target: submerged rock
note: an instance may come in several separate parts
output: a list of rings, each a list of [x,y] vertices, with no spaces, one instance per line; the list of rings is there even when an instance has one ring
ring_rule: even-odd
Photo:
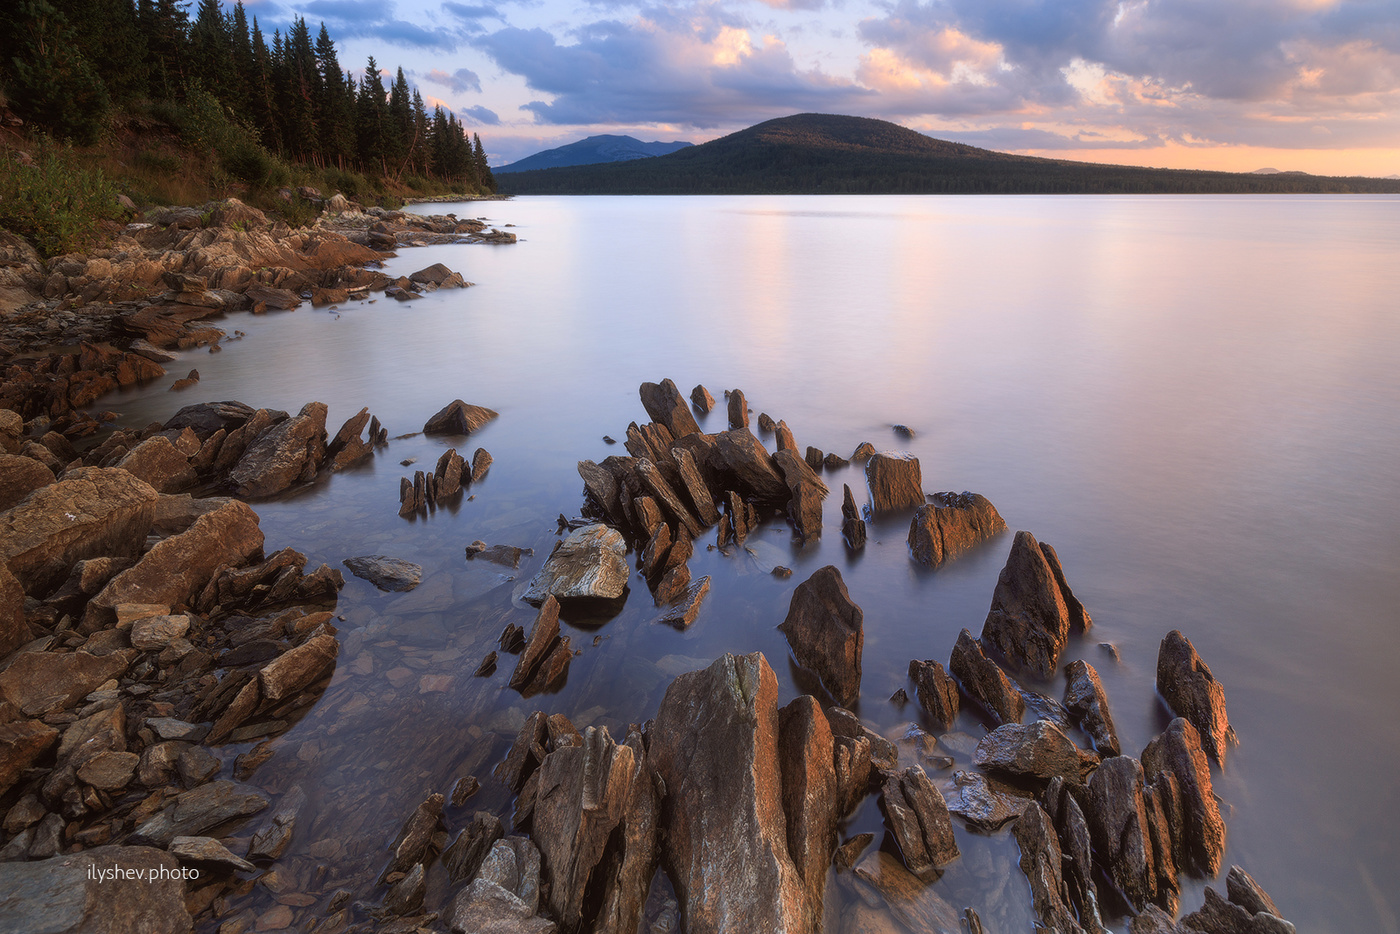
[[[951,728],[956,721],[959,708],[959,696],[956,683],[945,671],[941,663],[934,660],[910,660],[908,672],[909,677],[914,683],[919,704],[934,721],[945,729]]]
[[[887,822],[899,846],[908,870],[924,879],[933,879],[941,868],[959,856],[948,809],[941,794],[920,767],[913,766],[896,775],[891,773],[885,779],[882,800]]]
[[[413,590],[421,583],[422,567],[406,561],[381,555],[346,558],[343,563],[355,576],[371,582],[381,591],[394,592],[404,592]]]
[[[830,565],[820,569],[794,590],[786,620],[777,628],[784,633],[799,664],[817,674],[825,687],[840,704],[849,706],[859,698],[864,639],[862,610],[851,599],[838,570]]]
[[[934,493],[933,502],[919,507],[910,525],[908,543],[915,560],[924,565],[936,568],[960,555],[986,539],[1007,530],[1007,526],[989,500],[978,493]]]

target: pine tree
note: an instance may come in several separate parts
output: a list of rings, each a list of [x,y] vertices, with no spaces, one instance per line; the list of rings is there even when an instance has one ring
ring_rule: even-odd
[[[497,190],[497,185],[484,152],[484,148],[478,135],[474,133],[473,137],[474,145],[473,160],[476,178],[481,189],[494,194]]]
[[[47,129],[60,137],[84,144],[94,143],[102,132],[110,101],[104,84],[82,53],[73,31],[64,15],[46,0],[20,0],[3,12],[0,29],[5,35],[4,50],[7,54],[6,87],[11,107],[25,120]]]
[[[189,55],[191,76],[206,91],[225,104],[232,99],[226,78],[232,65],[232,42],[219,0],[200,0],[195,20],[189,31]]]
[[[181,98],[185,92],[189,55],[187,38],[189,27],[188,17],[180,0],[140,0],[137,17],[138,27],[146,49],[147,89],[153,99],[172,100]]]
[[[419,176],[427,177],[429,173],[430,152],[428,144],[430,128],[423,97],[415,87],[412,100],[414,149],[411,160],[412,171]]]
[[[352,156],[354,145],[353,109],[347,103],[345,79],[339,64],[334,45],[323,22],[315,46],[315,55],[320,77],[319,102],[321,153],[326,163],[343,167],[346,159]]]
[[[386,160],[386,138],[388,134],[388,111],[383,81],[374,58],[370,55],[364,76],[360,83],[356,109],[357,138],[358,154],[362,168],[367,173],[387,175]]]

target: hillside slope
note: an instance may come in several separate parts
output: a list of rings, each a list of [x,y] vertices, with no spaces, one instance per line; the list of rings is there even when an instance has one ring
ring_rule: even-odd
[[[495,174],[510,173],[540,169],[629,161],[666,155],[693,144],[684,141],[664,142],[644,142],[633,137],[622,135],[595,135],[573,143],[539,152],[509,164],[492,169]]]

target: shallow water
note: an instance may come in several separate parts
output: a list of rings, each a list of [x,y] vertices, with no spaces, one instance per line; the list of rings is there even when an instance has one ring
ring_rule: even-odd
[[[464,447],[486,446],[496,461],[471,500],[416,521],[396,516],[399,476],[430,467],[446,445],[421,436],[395,440],[370,464],[258,508],[270,550],[291,544],[317,562],[379,552],[423,564],[425,583],[410,595],[383,594],[347,573],[338,673],[316,711],[279,741],[259,780],[312,787],[319,818],[293,845],[293,858],[330,860],[332,878],[378,869],[395,830],[422,796],[471,771],[487,786],[466,808],[506,806],[486,772],[526,713],[539,707],[614,728],[651,717],[670,678],[727,652],[765,651],[787,699],[801,692],[778,625],[794,586],[823,564],[837,564],[866,619],[862,716],[897,737],[918,712],[887,703],[913,656],[945,661],[960,628],[981,629],[1009,534],[931,574],[909,561],[906,518],[876,524],[865,553],[851,558],[839,539],[841,482],[864,494],[858,467],[826,476],[825,539],[799,548],[785,523],[771,519],[737,558],[698,548],[691,570],[714,581],[698,622],[686,633],[654,625],[650,596],[638,585],[617,617],[569,627],[578,655],[560,692],[527,700],[503,688],[509,665],[485,681],[470,676],[507,620],[528,626],[534,611],[510,598],[552,547],[558,514],[578,515],[582,494],[575,462],[625,452],[602,443],[645,416],[636,389],[645,380],[707,385],[722,403],[701,428],[724,429],[722,389],[742,387],[752,410],[787,420],[799,443],[848,456],[861,440],[918,455],[927,491],[972,489],[989,497],[1010,525],[1052,543],[1096,627],[1061,660],[1084,656],[1102,673],[1125,750],[1135,755],[1168,719],[1152,688],[1158,642],[1180,627],[1224,684],[1239,744],[1215,779],[1228,827],[1226,861],[1251,871],[1300,930],[1400,932],[1399,680],[1394,674],[1400,631],[1400,199],[1320,197],[773,197],[653,198],[592,197],[419,207],[514,224],[519,245],[406,248],[387,268],[401,274],[442,261],[478,285],[403,304],[388,300],[222,321],[247,333],[217,355],[188,354],[203,381],[179,395],[162,383],[102,401],[132,426],[167,417],[186,402],[229,398],[294,411],[312,398],[329,403],[331,429],[365,405],[396,435],[411,432],[453,397],[502,413]],[[958,830],[965,856],[934,888],[954,906],[974,905],[995,930],[1029,930],[1029,897],[1007,832],[983,838]],[[518,573],[463,560],[472,539],[535,548]],[[880,815],[871,797],[843,831],[880,830]],[[1200,904],[1201,883],[1183,880],[1183,914]],[[914,427],[915,439],[897,438],[892,422]],[[790,581],[768,575],[780,563],[794,569]],[[1063,681],[1029,686],[1061,696]],[[1118,646],[1117,665],[1095,643]]]

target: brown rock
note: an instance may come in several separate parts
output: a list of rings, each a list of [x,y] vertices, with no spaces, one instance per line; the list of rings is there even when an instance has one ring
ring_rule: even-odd
[[[19,779],[24,771],[59,741],[59,731],[37,720],[18,719],[7,723],[0,723],[0,795],[5,794]],[[14,832],[7,826],[7,832]]]
[[[641,402],[652,420],[665,426],[670,432],[673,438],[678,438],[691,433],[700,431],[699,426],[673,380],[665,379],[660,384],[650,383],[642,383],[640,389]]]
[[[442,861],[453,883],[469,882],[474,878],[494,843],[504,837],[504,829],[499,819],[489,812],[478,810],[443,853]]]
[[[934,494],[934,501],[918,508],[910,526],[908,543],[915,560],[922,564],[936,568],[996,534],[1006,531],[1007,526],[989,500],[979,494],[964,492]]]
[[[719,513],[714,501],[713,494],[708,486],[692,453],[684,447],[676,446],[670,450],[681,478],[684,489],[695,509],[695,513],[703,526],[711,526],[719,521]]]
[[[1089,781],[1088,805],[1084,813],[1090,832],[1096,862],[1133,906],[1140,910],[1157,897],[1157,877],[1151,844],[1148,834],[1148,816],[1144,798],[1144,775],[1140,762],[1130,757],[1120,756],[1105,759]]]
[[[1047,781],[1056,776],[1080,783],[1098,764],[1097,757],[1081,750],[1056,726],[1048,720],[1037,720],[1030,724],[1006,723],[979,740],[973,763],[980,767]]]
[[[805,886],[807,903],[812,908],[814,930],[820,930],[827,872],[836,846],[838,796],[834,760],[834,741],[827,719],[815,698],[804,694],[790,702],[779,712],[779,761],[782,780],[782,801],[787,820],[788,851]]]
[[[683,593],[673,599],[662,614],[655,621],[684,630],[694,623],[710,587],[710,577],[706,575],[691,583],[685,589]],[[682,564],[680,567],[687,577],[690,571]]]
[[[839,571],[832,565],[820,569],[794,590],[786,620],[778,627],[786,637],[799,664],[817,674],[825,687],[840,704],[849,706],[859,699],[862,655],[864,640],[862,611],[850,598]]]
[[[739,428],[716,435],[716,453],[729,471],[733,473],[744,491],[762,501],[780,503],[785,502],[790,494],[787,484],[775,466],[771,457],[758,439],[746,428]]]
[[[687,538],[693,539],[700,534],[701,524],[685,505],[655,464],[643,457],[638,459],[636,465],[636,475],[644,486],[666,510],[676,522]]]
[[[375,439],[362,440],[361,435],[371,416],[366,406],[343,424],[326,448],[326,460],[332,471],[342,470],[372,455]]]
[[[1103,756],[1115,756],[1121,753],[1119,742],[1110,712],[1106,695],[1096,670],[1084,660],[1077,660],[1066,666],[1067,681],[1064,704],[1066,708],[1080,721],[1080,725],[1093,741],[1095,749]]]
[[[632,751],[634,766],[629,795],[621,824],[621,848],[609,847],[595,873],[601,892],[601,906],[591,928],[596,934],[632,934],[637,930],[660,856],[658,823],[660,803],[654,772],[646,758],[642,736],[636,730],[629,732],[626,744]]]
[[[1235,733],[1229,723],[1223,686],[1216,680],[1189,640],[1178,630],[1172,630],[1163,640],[1159,649],[1156,680],[1157,689],[1173,713],[1190,721],[1199,733],[1201,745],[1223,768],[1228,745],[1238,742]]]
[[[948,800],[949,811],[962,817],[971,826],[988,833],[994,832],[1023,813],[1031,799],[1012,794],[1000,783],[994,784],[981,772],[958,770],[952,775],[957,794]]]
[[[185,792],[177,796],[157,814],[140,823],[130,837],[131,842],[166,847],[177,836],[199,836],[230,820],[260,812],[268,806],[268,799],[263,793],[251,787],[221,779]]]
[[[520,690],[529,685],[538,673],[542,662],[554,648],[559,638],[559,602],[551,595],[546,595],[541,604],[524,649],[509,680],[510,687]]]
[[[79,651],[70,653],[34,652],[18,654],[0,675],[0,700],[7,700],[22,710],[51,701],[45,709],[65,709],[74,705],[106,681],[121,676],[137,655],[134,650],[122,650],[101,656]]]
[[[951,655],[949,668],[969,696],[980,704],[998,723],[1018,723],[1024,714],[1025,703],[1020,693],[996,664],[985,655],[981,645],[965,628],[960,634]]]
[[[1046,929],[1064,934],[1083,934],[1083,929],[1078,923],[1063,894],[1066,890],[1061,870],[1062,855],[1057,836],[1046,814],[1035,802],[1031,802],[1015,824],[1014,833],[1021,852],[1019,866],[1030,883],[1034,911]]]
[[[749,413],[745,397],[741,390],[735,389],[727,392],[728,399],[727,408],[728,406],[729,429],[746,429],[748,425]]]
[[[909,664],[909,677],[914,683],[919,704],[942,729],[950,729],[956,721],[959,708],[959,697],[956,683],[945,671],[941,663],[933,660],[920,661],[912,659]]]
[[[478,484],[484,479],[493,461],[492,455],[483,448],[477,448],[473,454],[471,464],[471,483]]]
[[[327,407],[323,403],[313,402],[303,407],[299,414],[268,429],[249,444],[230,474],[230,479],[236,484],[240,495],[250,497],[270,496],[289,488],[294,482],[312,479],[325,456]]]
[[[106,751],[98,754],[81,766],[77,771],[77,777],[86,783],[100,790],[111,792],[120,790],[130,783],[135,772],[140,756],[129,752]]]
[[[156,435],[140,443],[115,464],[163,493],[173,492],[190,486],[196,479],[196,473],[190,466],[188,456],[176,449],[169,438],[162,435]]]
[[[499,413],[484,407],[468,404],[459,399],[450,403],[428,420],[423,429],[424,434],[437,434],[468,435],[479,430],[488,422],[497,417]]]
[[[703,413],[708,414],[712,409],[715,403],[715,399],[711,394],[703,385],[697,384],[693,389],[690,398],[695,407]]]
[[[1142,765],[1148,779],[1158,785],[1167,772],[1174,777],[1182,802],[1182,842],[1185,852],[1177,853],[1177,862],[1182,868],[1210,878],[1217,875],[1222,865],[1225,842],[1225,826],[1213,792],[1209,767],[1197,729],[1185,718],[1177,718],[1160,734],[1151,741],[1143,752]]]
[[[4,564],[0,561],[0,659],[29,641],[33,635],[25,617],[24,606],[25,595],[22,587]]]
[[[1072,594],[1061,587],[1050,560],[1049,546],[1042,546],[1029,532],[1017,531],[1007,562],[1000,574],[981,638],[1015,663],[1028,667],[1044,678],[1055,672],[1059,657],[1067,642],[1071,626],[1071,617],[1066,596],[1073,600]],[[1059,568],[1056,558],[1053,567]]]
[[[1253,877],[1237,865],[1232,865],[1227,875],[1226,881],[1228,901],[1242,907],[1252,915],[1264,912],[1282,918],[1281,913],[1271,898],[1254,879]]]
[[[38,862],[0,862],[0,914],[7,930],[64,934],[101,931],[118,934],[184,934],[194,927],[185,903],[186,887],[175,857],[156,849],[137,846],[101,846],[81,852],[55,856]],[[101,876],[100,871],[110,872],[113,866],[132,872],[131,877],[119,879]]]
[[[4,453],[0,453],[0,512],[8,510],[25,499],[33,491],[55,483],[55,473],[38,460],[28,457]]]
[[[833,757],[838,811],[843,817],[851,812],[868,793],[872,771],[871,742],[865,737],[834,736]]]
[[[903,855],[905,865],[911,873],[925,879],[935,878],[943,867],[960,855],[954,838],[951,818],[941,794],[920,767],[912,766],[897,774],[889,774],[885,779],[882,800],[886,819]]]
[[[788,852],[779,763],[777,681],[761,653],[742,656],[724,655],[705,670],[681,675],[669,686],[649,735],[649,755],[666,788],[661,824],[668,828],[662,843],[663,862],[673,883],[691,931],[761,930],[773,934],[811,931],[812,908],[807,904],[804,883]]]
[[[422,862],[427,852],[433,836],[437,832],[444,805],[444,796],[440,794],[431,794],[420,803],[404,824],[390,849],[390,862],[381,877],[381,882],[389,875],[396,872],[406,872],[413,866]]]
[[[282,655],[259,671],[258,680],[261,694],[264,699],[276,702],[289,698],[324,677],[334,665],[340,645],[334,636],[323,632]]]
[[[918,458],[908,454],[883,452],[872,455],[866,463],[866,474],[871,492],[871,507],[874,514],[919,508],[925,504]]]

